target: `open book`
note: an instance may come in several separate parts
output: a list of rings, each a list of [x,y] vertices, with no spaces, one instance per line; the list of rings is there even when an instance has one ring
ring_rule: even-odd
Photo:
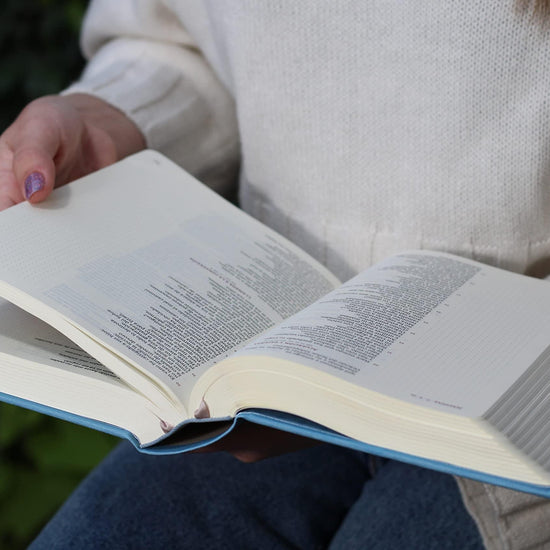
[[[142,451],[164,453],[187,451],[224,436],[239,418],[346,446],[550,496],[550,285],[546,282],[511,273],[446,254],[414,250],[393,256],[343,284],[305,253],[212,192],[159,154],[148,150],[55,191],[41,206],[19,205],[0,213],[0,398],[129,438]]]

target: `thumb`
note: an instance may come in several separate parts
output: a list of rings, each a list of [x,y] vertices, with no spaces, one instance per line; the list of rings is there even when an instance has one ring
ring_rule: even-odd
[[[55,166],[52,155],[45,150],[39,147],[28,146],[23,149],[19,149],[14,155],[13,162],[13,169],[17,182],[22,188],[25,198],[30,202],[34,203],[42,201],[47,197],[54,187],[55,181]]]
[[[55,186],[56,169],[54,159],[58,151],[60,143],[59,134],[55,129],[49,128],[41,120],[26,125],[24,129],[19,135],[16,143],[12,143],[13,151],[12,169],[17,182],[27,200],[33,203],[39,202],[45,199]]]

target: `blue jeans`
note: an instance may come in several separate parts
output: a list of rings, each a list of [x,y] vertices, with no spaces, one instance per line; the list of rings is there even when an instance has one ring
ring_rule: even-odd
[[[477,528],[464,508],[454,479],[447,475],[392,461],[375,459],[367,455],[333,446],[324,445],[246,465],[224,453],[180,455],[153,457],[141,454],[125,443],[121,445],[85,480],[32,545],[30,549],[136,549],[143,548],[262,549],[344,549],[367,548],[371,550],[450,549],[470,550],[483,548]]]

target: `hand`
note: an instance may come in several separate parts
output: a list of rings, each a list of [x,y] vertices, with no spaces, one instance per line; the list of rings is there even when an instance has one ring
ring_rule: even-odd
[[[243,462],[248,463],[318,445],[319,441],[275,429],[246,422],[241,422],[229,434],[209,446],[199,449],[193,452],[214,452],[223,451],[228,452]]]
[[[74,94],[63,96],[47,96],[31,102],[8,129],[0,137],[0,211],[24,200],[34,203],[44,200],[55,186],[59,186],[114,162],[145,147],[145,140],[138,128],[123,113],[100,99],[84,94]]]

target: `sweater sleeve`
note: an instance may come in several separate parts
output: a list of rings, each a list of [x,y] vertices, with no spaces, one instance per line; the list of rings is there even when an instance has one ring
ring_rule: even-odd
[[[71,85],[64,93],[87,93],[103,99],[126,114],[144,134],[148,147],[162,152],[216,190],[223,191],[234,181],[239,157],[239,144],[234,102],[230,94],[217,77],[178,18],[159,0],[92,0],[83,23],[81,46],[88,63],[79,81]]]

